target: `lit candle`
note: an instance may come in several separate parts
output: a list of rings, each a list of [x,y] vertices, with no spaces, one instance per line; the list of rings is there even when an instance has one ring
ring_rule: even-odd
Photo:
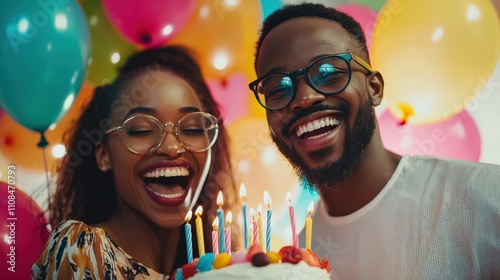
[[[212,249],[213,253],[215,256],[219,254],[218,243],[218,217],[216,217],[212,225],[213,230],[212,233]]]
[[[203,210],[202,205],[198,206],[195,212],[196,217],[195,222],[196,226],[197,240],[199,254],[199,258],[205,254],[205,249],[204,238],[202,221],[201,217]]]
[[[255,210],[252,208],[251,207],[249,211],[252,219],[252,223],[253,227],[252,229],[253,237],[252,242],[253,244],[257,244],[259,243],[258,238],[259,233],[258,230],[258,224],[255,217]]]
[[[272,215],[271,208],[272,201],[270,196],[266,189],[266,191],[264,193],[264,202],[267,206],[268,208],[267,213],[267,217],[266,236],[266,251],[268,252],[270,251],[271,235],[271,219]]]
[[[260,204],[258,204],[257,211],[257,220],[259,235],[259,244],[260,244],[263,249],[264,247],[264,242],[262,226],[262,210],[263,212],[262,205]]]
[[[289,203],[289,212],[291,225],[292,235],[292,242],[293,247],[298,248],[299,248],[298,239],[296,231],[296,227],[294,213],[294,208],[291,201],[291,193],[289,192],[287,192],[286,197],[286,199]]]
[[[248,249],[249,244],[248,243],[249,239],[248,230],[247,211],[247,207],[246,198],[247,194],[245,185],[241,182],[239,194],[241,200],[243,204],[242,206],[243,222],[243,229],[244,237],[243,235],[244,243],[244,249]]]
[[[189,223],[190,220],[192,216],[192,211],[189,211],[186,215],[185,220],[186,224],[185,225],[185,235],[186,241],[187,255],[188,263],[194,262],[193,261],[193,256],[192,239],[191,226]]]
[[[306,219],[306,249],[311,249],[312,235],[312,220],[311,215],[314,209],[314,205],[313,201],[311,201],[308,207],[308,216]]]
[[[226,228],[224,229],[225,235],[226,251],[230,256],[231,254],[231,228],[232,216],[232,212],[230,211],[229,210],[226,216]]]
[[[223,196],[221,191],[219,191],[217,198],[217,202],[218,208],[217,213],[219,224],[218,226],[219,230],[219,251],[220,253],[224,253],[226,249],[225,243],[224,230],[224,212],[222,207],[223,203]]]

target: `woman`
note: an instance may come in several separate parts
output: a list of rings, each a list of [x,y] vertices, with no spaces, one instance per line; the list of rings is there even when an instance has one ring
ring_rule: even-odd
[[[162,279],[187,262],[183,225],[187,212],[198,205],[203,205],[203,220],[206,251],[211,251],[209,234],[216,211],[216,196],[221,189],[224,195],[224,208],[230,209],[237,204],[236,188],[231,172],[226,132],[222,123],[219,110],[202,77],[198,66],[185,50],[178,46],[141,51],[129,59],[114,83],[96,88],[94,96],[69,135],[68,151],[58,169],[57,189],[50,203],[50,224],[55,227],[43,253],[32,268],[32,276],[37,279],[55,278],[100,279]],[[193,234],[193,253],[197,254],[196,235]]]

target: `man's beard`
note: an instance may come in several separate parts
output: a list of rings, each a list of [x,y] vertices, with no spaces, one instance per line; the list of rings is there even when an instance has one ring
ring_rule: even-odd
[[[271,135],[274,142],[280,151],[291,163],[298,176],[304,180],[301,185],[311,191],[315,188],[321,193],[326,191],[335,189],[335,185],[345,180],[350,177],[360,158],[372,139],[375,128],[375,115],[370,101],[367,101],[360,107],[353,127],[351,128],[346,122],[345,129],[344,150],[342,155],[338,160],[319,167],[312,167],[307,164],[301,156],[297,153],[295,148],[287,146],[284,140],[278,139],[275,135]],[[327,147],[307,154],[312,162],[323,163],[328,156],[335,150],[331,147]]]

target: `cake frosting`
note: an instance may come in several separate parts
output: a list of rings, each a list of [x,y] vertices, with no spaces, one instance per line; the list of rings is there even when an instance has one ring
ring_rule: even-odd
[[[277,252],[272,251],[264,253],[259,244],[254,244],[247,250],[240,250],[231,254],[223,253],[216,256],[212,253],[208,253],[176,270],[172,276],[171,280],[183,280],[187,279],[198,280],[206,280],[215,279],[219,280],[230,279],[294,279],[329,280],[331,268],[327,259],[320,260],[316,254],[311,250],[302,249],[291,246],[284,246]]]
[[[223,280],[236,279],[240,280],[251,279],[260,279],[264,280],[269,279],[288,279],[329,280],[330,278],[326,270],[317,267],[313,267],[301,260],[298,264],[284,263],[276,263],[261,267],[256,267],[249,263],[234,264],[220,269],[215,269],[201,273],[197,273],[188,279],[197,280],[208,280],[212,279]]]

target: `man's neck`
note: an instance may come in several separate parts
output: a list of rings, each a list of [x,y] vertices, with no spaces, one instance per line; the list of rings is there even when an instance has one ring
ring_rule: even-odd
[[[352,176],[341,183],[335,185],[330,189],[320,194],[327,211],[330,216],[343,216],[348,215],[360,209],[375,198],[385,186],[394,172],[401,158],[402,157],[387,150],[383,147],[379,134],[375,134],[370,144],[363,154],[353,172]]]

